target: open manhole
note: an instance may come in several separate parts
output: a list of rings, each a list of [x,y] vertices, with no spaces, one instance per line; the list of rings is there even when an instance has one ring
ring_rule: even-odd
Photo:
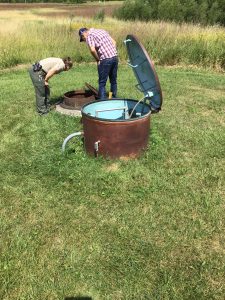
[[[98,99],[98,91],[88,83],[85,83],[87,89],[83,89],[66,92],[64,95],[63,102],[59,104],[62,108],[72,110],[82,110],[80,109],[84,106],[83,105],[94,101]]]

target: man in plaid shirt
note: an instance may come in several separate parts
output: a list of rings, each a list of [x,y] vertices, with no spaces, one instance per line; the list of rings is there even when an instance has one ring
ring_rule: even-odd
[[[112,97],[116,98],[117,92],[117,80],[118,60],[115,40],[112,39],[108,32],[104,30],[91,28],[90,29],[84,28],[79,29],[80,42],[85,41],[87,44],[92,55],[95,59],[97,63],[98,68],[99,86],[99,99],[106,99],[106,90],[105,88],[107,80],[109,77],[111,87],[110,90],[112,93]]]

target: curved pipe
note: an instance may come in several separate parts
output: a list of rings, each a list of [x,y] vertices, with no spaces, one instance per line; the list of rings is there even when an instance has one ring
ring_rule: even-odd
[[[73,133],[68,136],[67,136],[62,145],[62,152],[66,151],[65,150],[65,147],[68,141],[72,138],[76,136],[84,135],[83,134],[83,132],[76,132],[74,133]]]
[[[145,99],[145,97],[141,99],[140,99],[134,107],[130,115],[129,116],[129,120],[131,118],[135,109],[141,101]]]

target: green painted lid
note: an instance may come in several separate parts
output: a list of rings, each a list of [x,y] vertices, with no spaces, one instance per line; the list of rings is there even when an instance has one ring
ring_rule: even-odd
[[[129,60],[129,66],[132,67],[134,73],[138,82],[137,88],[144,94],[144,98],[149,100],[152,112],[157,112],[161,109],[162,103],[162,93],[159,81],[154,65],[149,56],[146,50],[142,44],[138,40],[134,35],[127,35],[126,39],[124,42],[126,46],[128,54]]]

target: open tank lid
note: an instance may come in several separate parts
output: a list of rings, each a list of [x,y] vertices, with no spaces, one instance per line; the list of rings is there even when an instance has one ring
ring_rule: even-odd
[[[127,50],[129,59],[128,65],[132,68],[138,82],[137,88],[144,93],[145,101],[146,99],[150,100],[150,106],[153,112],[157,112],[161,109],[162,103],[162,93],[158,77],[154,67],[154,65],[144,47],[138,40],[134,35],[127,35],[125,42]]]

